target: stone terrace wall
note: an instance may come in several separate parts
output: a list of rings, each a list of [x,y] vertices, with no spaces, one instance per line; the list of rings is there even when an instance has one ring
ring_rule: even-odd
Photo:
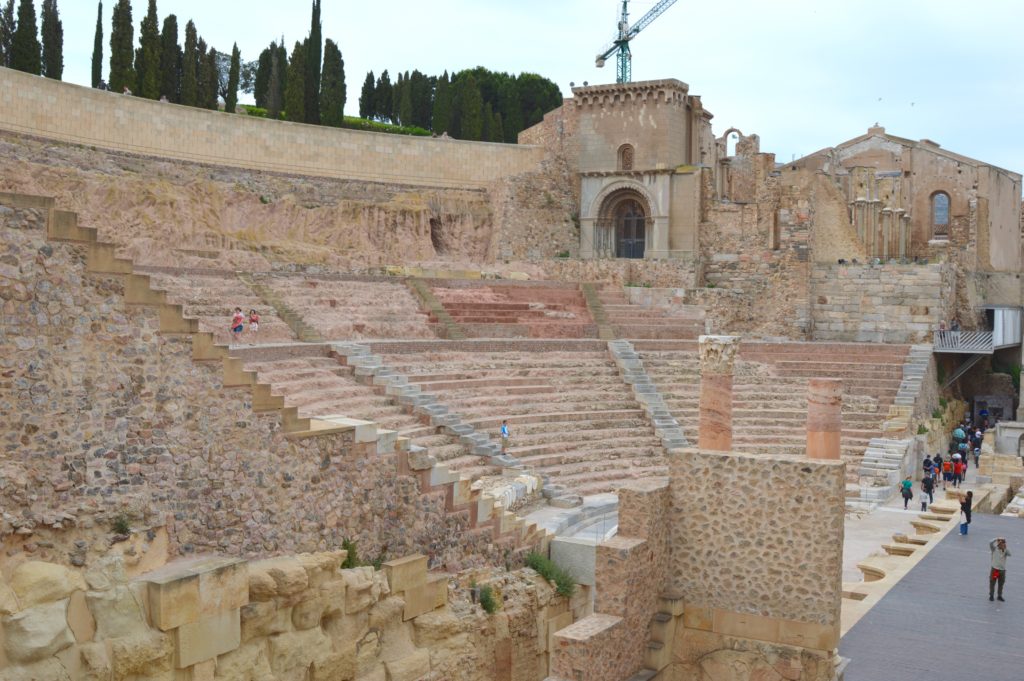
[[[79,681],[538,681],[548,674],[548,635],[581,615],[586,605],[585,592],[570,600],[555,594],[547,582],[529,570],[510,573],[476,572],[455,577],[427,574],[425,556],[412,556],[385,564],[380,572],[370,567],[342,568],[345,550],[246,562],[238,559],[204,558],[182,561],[130,580],[118,558],[105,559],[81,572],[38,561],[24,562],[0,579],[0,677],[6,680]],[[470,600],[467,586],[471,578],[493,587],[503,608],[491,616]]]
[[[446,514],[444,491],[422,494],[416,477],[397,475],[397,452],[378,452],[377,443],[357,443],[354,430],[304,440],[284,435],[278,416],[254,414],[249,389],[224,389],[221,364],[193,363],[191,337],[160,333],[157,309],[124,304],[124,278],[86,272],[85,246],[46,241],[45,217],[38,212],[0,207],[0,441],[5,455],[0,462],[0,535],[11,561],[23,552],[55,562],[80,564],[109,546],[111,521],[125,513],[143,544],[156,527],[166,527],[168,555],[208,551],[246,556],[276,554],[340,546],[343,538],[357,539],[366,557],[426,551],[432,563],[455,567],[502,558],[489,532],[468,531],[468,512]]]
[[[913,343],[930,342],[931,335],[941,320],[950,320],[953,308],[954,282],[953,268],[947,265],[815,265],[812,272],[812,301],[813,339],[820,340]]]
[[[0,129],[52,139],[160,157],[284,173],[444,187],[484,187],[499,179],[533,170],[546,154],[542,147],[481,143],[362,132],[274,121],[168,104],[92,89],[5,69],[0,72]]]

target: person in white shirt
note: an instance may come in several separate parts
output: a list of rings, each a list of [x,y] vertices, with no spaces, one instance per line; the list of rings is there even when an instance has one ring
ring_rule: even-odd
[[[998,584],[998,601],[1004,601],[1003,592],[1006,574],[1006,560],[1011,554],[1007,547],[1005,538],[997,537],[990,542],[991,560],[991,567],[989,583],[989,600],[992,602],[996,584]]]

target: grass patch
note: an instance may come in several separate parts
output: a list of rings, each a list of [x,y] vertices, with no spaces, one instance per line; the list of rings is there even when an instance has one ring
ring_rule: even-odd
[[[499,604],[495,596],[493,588],[489,585],[483,585],[479,591],[479,601],[482,608],[489,614],[494,614],[499,608]]]
[[[944,410],[947,408],[948,404],[948,400],[944,397],[940,397],[939,400],[939,404],[941,409]]]
[[[555,584],[557,593],[568,598],[572,596],[575,591],[576,585],[575,578],[548,558],[532,551],[526,558],[526,565],[533,569],[551,583]]]
[[[932,418],[937,419],[941,419],[943,412],[941,409],[937,408],[932,411]]]
[[[114,518],[111,524],[111,530],[116,534],[126,535],[131,533],[131,526],[129,518],[125,514],[120,514]]]
[[[927,427],[923,424],[919,424],[919,426],[917,430],[917,434],[920,435],[927,434],[929,431]]]

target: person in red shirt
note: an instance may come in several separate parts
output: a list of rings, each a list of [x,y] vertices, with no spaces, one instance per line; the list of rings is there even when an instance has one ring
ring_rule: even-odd
[[[240,307],[236,307],[232,320],[230,329],[236,342],[241,340],[241,335],[244,329],[244,316]]]

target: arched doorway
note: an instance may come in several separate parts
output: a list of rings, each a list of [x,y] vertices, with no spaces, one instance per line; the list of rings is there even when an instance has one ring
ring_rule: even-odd
[[[636,199],[628,199],[622,201],[617,205],[615,215],[616,257],[624,258],[643,259],[646,243],[646,221],[647,217],[641,204]]]
[[[605,257],[640,259],[644,258],[650,233],[651,211],[645,198],[638,190],[624,188],[613,192],[602,202],[598,220],[597,251]]]

